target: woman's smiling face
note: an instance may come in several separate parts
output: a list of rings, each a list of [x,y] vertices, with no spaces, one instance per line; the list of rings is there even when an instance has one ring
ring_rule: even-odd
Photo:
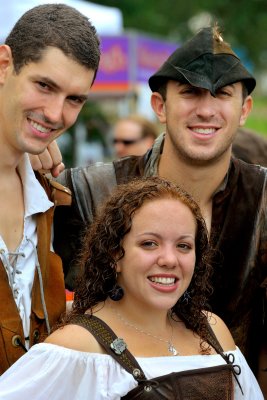
[[[181,201],[170,198],[164,198],[145,202],[142,206],[134,215],[132,221],[132,227],[129,233],[125,235],[122,244],[125,251],[124,257],[117,262],[118,282],[123,288],[125,293],[124,300],[130,302],[133,306],[142,307],[142,309],[156,309],[167,310],[171,308],[183,294],[189,285],[194,271],[196,257],[195,252],[196,221],[190,209]]]

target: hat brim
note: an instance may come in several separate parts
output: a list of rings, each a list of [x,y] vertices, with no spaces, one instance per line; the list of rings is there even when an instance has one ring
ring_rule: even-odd
[[[252,92],[256,85],[256,81],[252,75],[243,66],[237,57],[221,54],[214,56],[212,60],[210,60],[211,56],[206,54],[201,56],[202,57],[194,61],[195,66],[191,64],[185,68],[178,67],[167,61],[163,65],[156,73],[149,78],[149,84],[150,88],[153,92],[158,90],[167,80],[174,80],[183,83],[188,83],[193,86],[202,88],[210,91],[215,96],[216,91],[222,87],[239,82],[243,82],[249,95]]]

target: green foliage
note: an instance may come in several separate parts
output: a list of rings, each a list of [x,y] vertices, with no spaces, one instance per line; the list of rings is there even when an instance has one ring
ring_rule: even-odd
[[[93,100],[88,100],[82,109],[77,119],[77,123],[70,128],[68,132],[70,135],[70,142],[65,146],[61,148],[63,159],[66,167],[70,167],[75,166],[77,161],[75,158],[76,148],[77,144],[75,140],[74,132],[78,123],[83,124],[86,130],[85,142],[97,142],[102,144],[105,157],[106,156],[110,156],[110,151],[109,146],[107,142],[107,133],[110,128],[110,124],[106,115],[99,104],[99,103]]]
[[[93,0],[92,2],[104,5],[117,7],[122,10],[124,21],[124,27],[127,29],[136,29],[148,33],[162,36],[177,41],[183,41],[189,38],[192,34],[189,28],[188,23],[189,19],[204,12],[210,13],[214,21],[218,21],[219,24],[225,32],[224,37],[231,43],[233,47],[245,49],[248,57],[257,68],[265,67],[267,60],[267,36],[266,32],[267,24],[267,0],[188,0],[184,1],[170,0],[165,1],[159,0]]]
[[[87,141],[93,141],[101,142],[104,147],[106,147],[106,133],[109,128],[109,123],[107,117],[97,102],[92,100],[88,100],[84,106],[80,114],[79,113],[78,121],[84,124],[86,128],[87,134]]]
[[[267,98],[265,97],[260,97],[258,98],[254,98],[254,104],[253,109],[247,120],[245,127],[261,134],[267,138],[267,112],[266,114],[267,106]]]

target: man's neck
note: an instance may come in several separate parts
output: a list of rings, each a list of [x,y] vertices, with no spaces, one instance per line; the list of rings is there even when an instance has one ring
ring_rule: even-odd
[[[201,165],[195,165],[187,163],[176,156],[172,156],[169,152],[165,152],[163,147],[163,152],[159,162],[158,175],[175,183],[191,194],[199,205],[204,218],[205,218],[208,229],[210,230],[212,213],[212,201],[214,194],[223,181],[229,169],[231,153],[225,155],[215,162]]]
[[[23,158],[24,154],[20,152],[17,151],[13,148],[7,143],[3,140],[2,145],[0,149],[0,166],[1,174],[0,174],[3,179],[5,179],[5,175],[12,175],[16,174],[16,170],[20,162]],[[0,138],[1,140],[1,136],[0,134]]]

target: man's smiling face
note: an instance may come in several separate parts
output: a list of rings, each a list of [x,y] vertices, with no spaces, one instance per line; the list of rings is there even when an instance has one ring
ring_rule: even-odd
[[[87,98],[94,76],[94,71],[81,65],[58,49],[53,47],[48,47],[44,52],[40,61],[36,63],[32,62],[22,67],[18,74],[14,72],[11,53],[8,61],[8,47],[4,46],[0,51],[0,84],[1,94],[0,103],[1,107],[0,114],[1,118],[0,135],[5,142],[9,144],[18,154],[26,152],[37,154],[42,152],[47,146],[51,142],[74,124]]]

